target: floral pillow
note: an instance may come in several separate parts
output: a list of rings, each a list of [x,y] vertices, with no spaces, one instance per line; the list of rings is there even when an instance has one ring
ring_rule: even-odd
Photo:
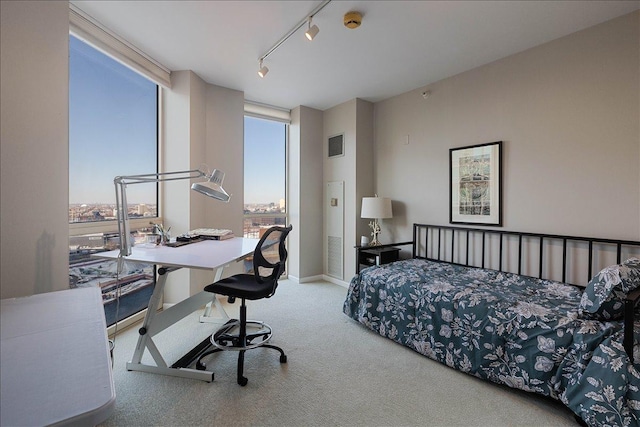
[[[580,315],[585,318],[603,320],[612,320],[624,318],[624,299],[629,292],[640,287],[640,259],[636,258],[631,258],[620,264],[606,267],[594,276],[583,293],[579,308]]]

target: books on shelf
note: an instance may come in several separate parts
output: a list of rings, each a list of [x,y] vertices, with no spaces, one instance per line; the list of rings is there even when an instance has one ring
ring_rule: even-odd
[[[220,240],[224,240],[229,239],[234,237],[233,231],[227,229],[203,228],[200,228],[192,230],[187,233],[191,236],[196,236],[201,239]]]

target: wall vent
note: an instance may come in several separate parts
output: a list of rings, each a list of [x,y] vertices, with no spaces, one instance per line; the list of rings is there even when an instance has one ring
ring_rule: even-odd
[[[339,279],[343,279],[343,261],[342,250],[343,246],[341,237],[328,236],[328,263],[327,268],[329,276]]]
[[[328,139],[328,156],[329,158],[333,157],[342,156],[344,155],[344,133],[339,135],[333,136]]]

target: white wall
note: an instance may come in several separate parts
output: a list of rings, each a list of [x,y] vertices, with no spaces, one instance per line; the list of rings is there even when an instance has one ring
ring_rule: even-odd
[[[0,5],[0,100],[1,104],[0,125],[0,193],[2,198],[0,204],[0,298],[18,297],[68,288],[68,48],[69,14],[67,1],[34,1],[30,2],[2,1]]]
[[[449,217],[449,181],[448,158],[450,148],[503,140],[504,229],[626,239],[640,239],[640,62],[639,11],[585,30],[430,85],[431,97],[423,99],[420,88],[375,104],[375,148],[376,190],[395,199],[393,220],[388,221],[397,240],[411,239],[411,224],[415,222],[447,224]],[[407,134],[411,143],[405,145]]]

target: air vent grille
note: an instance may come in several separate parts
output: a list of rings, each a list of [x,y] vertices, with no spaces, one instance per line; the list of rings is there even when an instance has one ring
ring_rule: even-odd
[[[335,278],[339,279],[343,279],[342,250],[342,237],[328,236],[328,263],[327,270],[329,275]]]
[[[340,134],[329,138],[328,143],[328,157],[344,156],[344,135]]]

